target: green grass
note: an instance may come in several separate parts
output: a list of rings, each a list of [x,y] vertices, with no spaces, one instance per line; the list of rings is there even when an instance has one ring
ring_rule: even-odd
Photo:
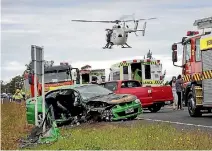
[[[199,131],[191,132],[185,132],[174,129],[171,125],[163,124],[151,124],[143,122],[137,122],[133,124],[122,125],[125,123],[120,124],[112,123],[106,123],[87,125],[71,129],[62,129],[62,135],[67,137],[62,138],[57,142],[51,145],[43,145],[34,149],[47,149],[76,150],[122,150],[152,150],[156,149],[161,150],[166,150],[181,149],[185,150],[194,149],[212,149],[212,137],[207,134],[203,133]]]
[[[36,150],[40,149],[49,150],[55,150],[59,149],[64,150],[79,150],[77,149],[85,150],[97,150],[102,149],[119,150],[146,150],[144,149],[152,150],[156,149],[161,150],[168,150],[181,149],[185,150],[190,149],[197,149],[201,150],[212,149],[212,136],[199,130],[186,132],[184,131],[177,130],[170,125],[166,124],[162,124],[154,123],[151,124],[144,121],[133,121],[135,122],[112,123],[108,123],[84,124],[78,127],[70,129],[65,128],[61,128],[61,133],[63,137],[56,142],[52,144],[36,146],[38,147],[31,149]],[[18,149],[18,139],[21,137],[26,136],[31,128],[32,127],[26,124],[25,106],[22,103],[22,105],[14,103],[7,103],[2,105],[1,106],[1,145],[1,149],[8,150],[13,150]]]

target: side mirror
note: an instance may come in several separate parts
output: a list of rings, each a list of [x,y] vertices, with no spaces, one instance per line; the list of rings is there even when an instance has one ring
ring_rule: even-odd
[[[187,37],[183,37],[182,39],[182,43],[183,45]]]
[[[28,81],[29,85],[33,85],[34,83],[34,79],[32,74],[29,74],[28,77]]]
[[[172,52],[172,60],[173,62],[177,62],[178,60],[177,55],[177,51],[176,50]]]
[[[173,44],[172,47],[173,52],[175,50],[177,50],[177,44]]]
[[[80,73],[79,69],[76,69],[77,74],[76,81],[77,84],[80,84]]]
[[[67,70],[66,73],[68,75],[71,73],[69,72],[71,71]]]

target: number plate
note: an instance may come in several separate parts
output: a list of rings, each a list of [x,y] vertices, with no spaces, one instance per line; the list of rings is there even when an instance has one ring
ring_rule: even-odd
[[[125,111],[126,114],[131,113],[135,112],[134,111],[134,109],[132,108],[128,109]]]

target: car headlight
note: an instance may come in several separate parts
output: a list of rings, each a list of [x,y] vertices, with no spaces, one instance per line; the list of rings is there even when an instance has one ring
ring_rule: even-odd
[[[140,100],[138,99],[135,100],[136,103],[141,104]]]

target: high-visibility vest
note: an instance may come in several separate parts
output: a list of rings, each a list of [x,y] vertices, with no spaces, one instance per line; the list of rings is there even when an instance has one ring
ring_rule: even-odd
[[[15,94],[15,99],[23,99],[23,97],[21,93],[20,92]]]

